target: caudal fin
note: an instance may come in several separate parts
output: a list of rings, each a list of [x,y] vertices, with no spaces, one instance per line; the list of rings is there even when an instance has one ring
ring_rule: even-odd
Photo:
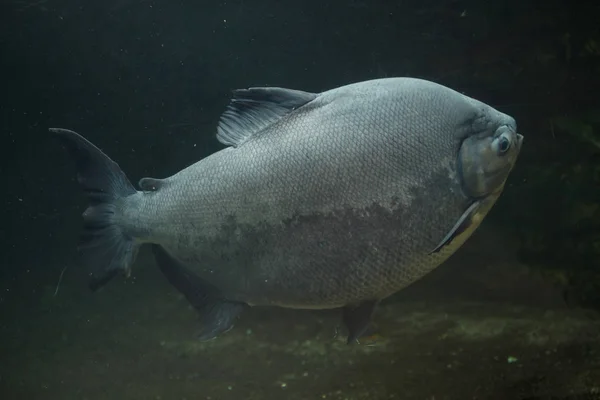
[[[90,142],[75,132],[66,129],[50,128],[51,132],[57,135],[75,162],[77,170],[77,179],[88,199],[89,205],[83,214],[83,229],[80,248],[85,263],[90,269],[90,288],[94,290],[98,289],[119,273],[129,276],[137,251],[137,247],[134,238],[127,235],[119,226],[115,220],[115,213],[120,200],[137,192],[116,163]]]

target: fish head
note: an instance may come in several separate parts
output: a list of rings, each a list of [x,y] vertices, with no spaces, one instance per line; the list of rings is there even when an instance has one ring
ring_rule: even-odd
[[[458,163],[463,189],[467,195],[473,198],[480,198],[495,194],[499,194],[502,190],[510,172],[515,164],[523,142],[523,135],[517,133],[515,121],[510,118],[508,122],[501,125],[490,124],[488,129],[466,138],[462,141],[458,158]]]

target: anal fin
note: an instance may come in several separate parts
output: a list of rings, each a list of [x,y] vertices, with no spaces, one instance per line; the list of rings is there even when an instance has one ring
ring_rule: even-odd
[[[369,301],[365,301],[355,306],[347,306],[343,308],[343,314],[342,316],[343,322],[348,331],[347,344],[352,344],[358,342],[358,340],[368,329],[371,319],[373,313],[378,301],[370,300]]]
[[[199,340],[204,341],[210,340],[231,329],[237,318],[248,305],[242,303],[229,301],[223,298],[217,289],[191,272],[177,260],[172,257],[159,245],[153,244],[152,249],[157,263],[161,271],[174,288],[184,295],[187,300],[197,311],[200,317],[201,328],[197,335]]]

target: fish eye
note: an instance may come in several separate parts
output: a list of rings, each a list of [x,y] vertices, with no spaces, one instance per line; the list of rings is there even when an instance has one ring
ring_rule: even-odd
[[[498,153],[501,155],[505,154],[510,148],[511,147],[511,143],[510,139],[507,136],[503,135],[499,138],[498,147]]]

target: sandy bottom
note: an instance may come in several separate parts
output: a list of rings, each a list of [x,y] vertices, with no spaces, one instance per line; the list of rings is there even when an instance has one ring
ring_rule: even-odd
[[[417,399],[422,400],[465,399],[600,399],[600,317],[588,311],[560,307],[520,306],[501,301],[468,301],[458,298],[421,300],[394,298],[378,307],[375,317],[374,334],[359,345],[347,346],[335,335],[339,313],[258,308],[247,311],[232,330],[215,340],[203,344],[193,339],[197,324],[195,313],[152,267],[140,278],[127,281],[117,280],[98,293],[90,294],[76,278],[71,282],[66,278],[57,296],[53,297],[54,286],[32,306],[22,309],[17,306],[5,307],[0,337],[0,399],[190,399],[223,400],[260,399]]]

